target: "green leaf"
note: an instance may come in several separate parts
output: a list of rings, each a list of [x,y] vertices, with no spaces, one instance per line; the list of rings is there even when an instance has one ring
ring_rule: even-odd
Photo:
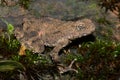
[[[1,15],[0,18],[7,26],[7,30],[10,35],[13,34],[14,28],[14,26],[6,21],[5,19],[1,18]]]
[[[14,28],[14,26],[13,25],[8,23],[7,26],[8,32],[9,34],[13,34]]]
[[[25,70],[25,67],[20,63],[15,61],[9,60],[4,60],[0,61],[0,72],[10,71],[15,70]]]

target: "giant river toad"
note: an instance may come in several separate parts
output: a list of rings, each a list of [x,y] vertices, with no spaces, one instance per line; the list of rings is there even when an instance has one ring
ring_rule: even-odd
[[[47,46],[54,47],[52,51],[51,50],[50,54],[53,60],[57,61],[58,57],[58,54],[60,50],[71,42],[71,40],[73,40],[77,38],[79,38],[83,36],[85,36],[92,33],[95,29],[95,25],[93,23],[90,19],[85,19],[74,21],[63,21],[56,19],[48,17],[44,17],[42,18],[38,18],[40,19],[34,18],[24,18],[23,21],[23,26],[21,27],[17,27],[15,30],[15,34],[18,40],[23,44],[29,49],[32,49],[34,52],[41,53],[45,50],[44,47],[45,46]]]

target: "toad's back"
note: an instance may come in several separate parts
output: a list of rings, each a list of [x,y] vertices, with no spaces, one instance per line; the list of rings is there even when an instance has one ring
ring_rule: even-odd
[[[51,46],[56,46],[60,44],[58,43],[60,43],[64,44],[66,40],[67,42],[67,43],[71,40],[78,38],[81,38],[79,37],[87,35],[91,33],[95,30],[95,27],[91,20],[87,19],[80,20],[76,21],[62,21],[60,20],[47,17],[38,19],[32,18],[29,19],[27,18],[24,19],[24,23],[22,28],[17,28],[15,32],[17,37],[22,43],[27,44],[28,47],[32,46],[33,48],[33,45],[37,42],[36,46],[34,47],[42,45]],[[66,45],[65,43],[64,47]]]

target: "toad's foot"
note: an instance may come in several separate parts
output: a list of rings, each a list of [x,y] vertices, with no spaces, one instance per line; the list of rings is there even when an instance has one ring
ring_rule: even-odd
[[[65,73],[69,71],[73,71],[77,73],[79,72],[77,70],[72,68],[73,63],[77,60],[75,58],[70,64],[68,67],[64,67],[64,66],[60,64],[58,65],[57,66],[58,69],[60,74],[61,74]]]

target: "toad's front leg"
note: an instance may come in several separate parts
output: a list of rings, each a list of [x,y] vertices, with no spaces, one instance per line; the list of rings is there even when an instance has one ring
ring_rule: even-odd
[[[50,55],[52,59],[52,60],[55,64],[58,69],[60,74],[64,73],[68,71],[73,71],[77,73],[77,70],[73,69],[72,67],[73,63],[77,60],[76,59],[72,61],[70,65],[67,67],[60,63],[59,54],[58,54],[60,50],[64,47],[69,43],[70,43],[70,40],[66,39],[60,39],[62,40],[58,41],[59,44],[51,51]]]
[[[52,61],[56,63],[60,62],[59,55],[59,51],[69,43],[71,42],[67,39],[60,39],[57,43],[56,45],[50,53],[50,55],[52,59]]]

